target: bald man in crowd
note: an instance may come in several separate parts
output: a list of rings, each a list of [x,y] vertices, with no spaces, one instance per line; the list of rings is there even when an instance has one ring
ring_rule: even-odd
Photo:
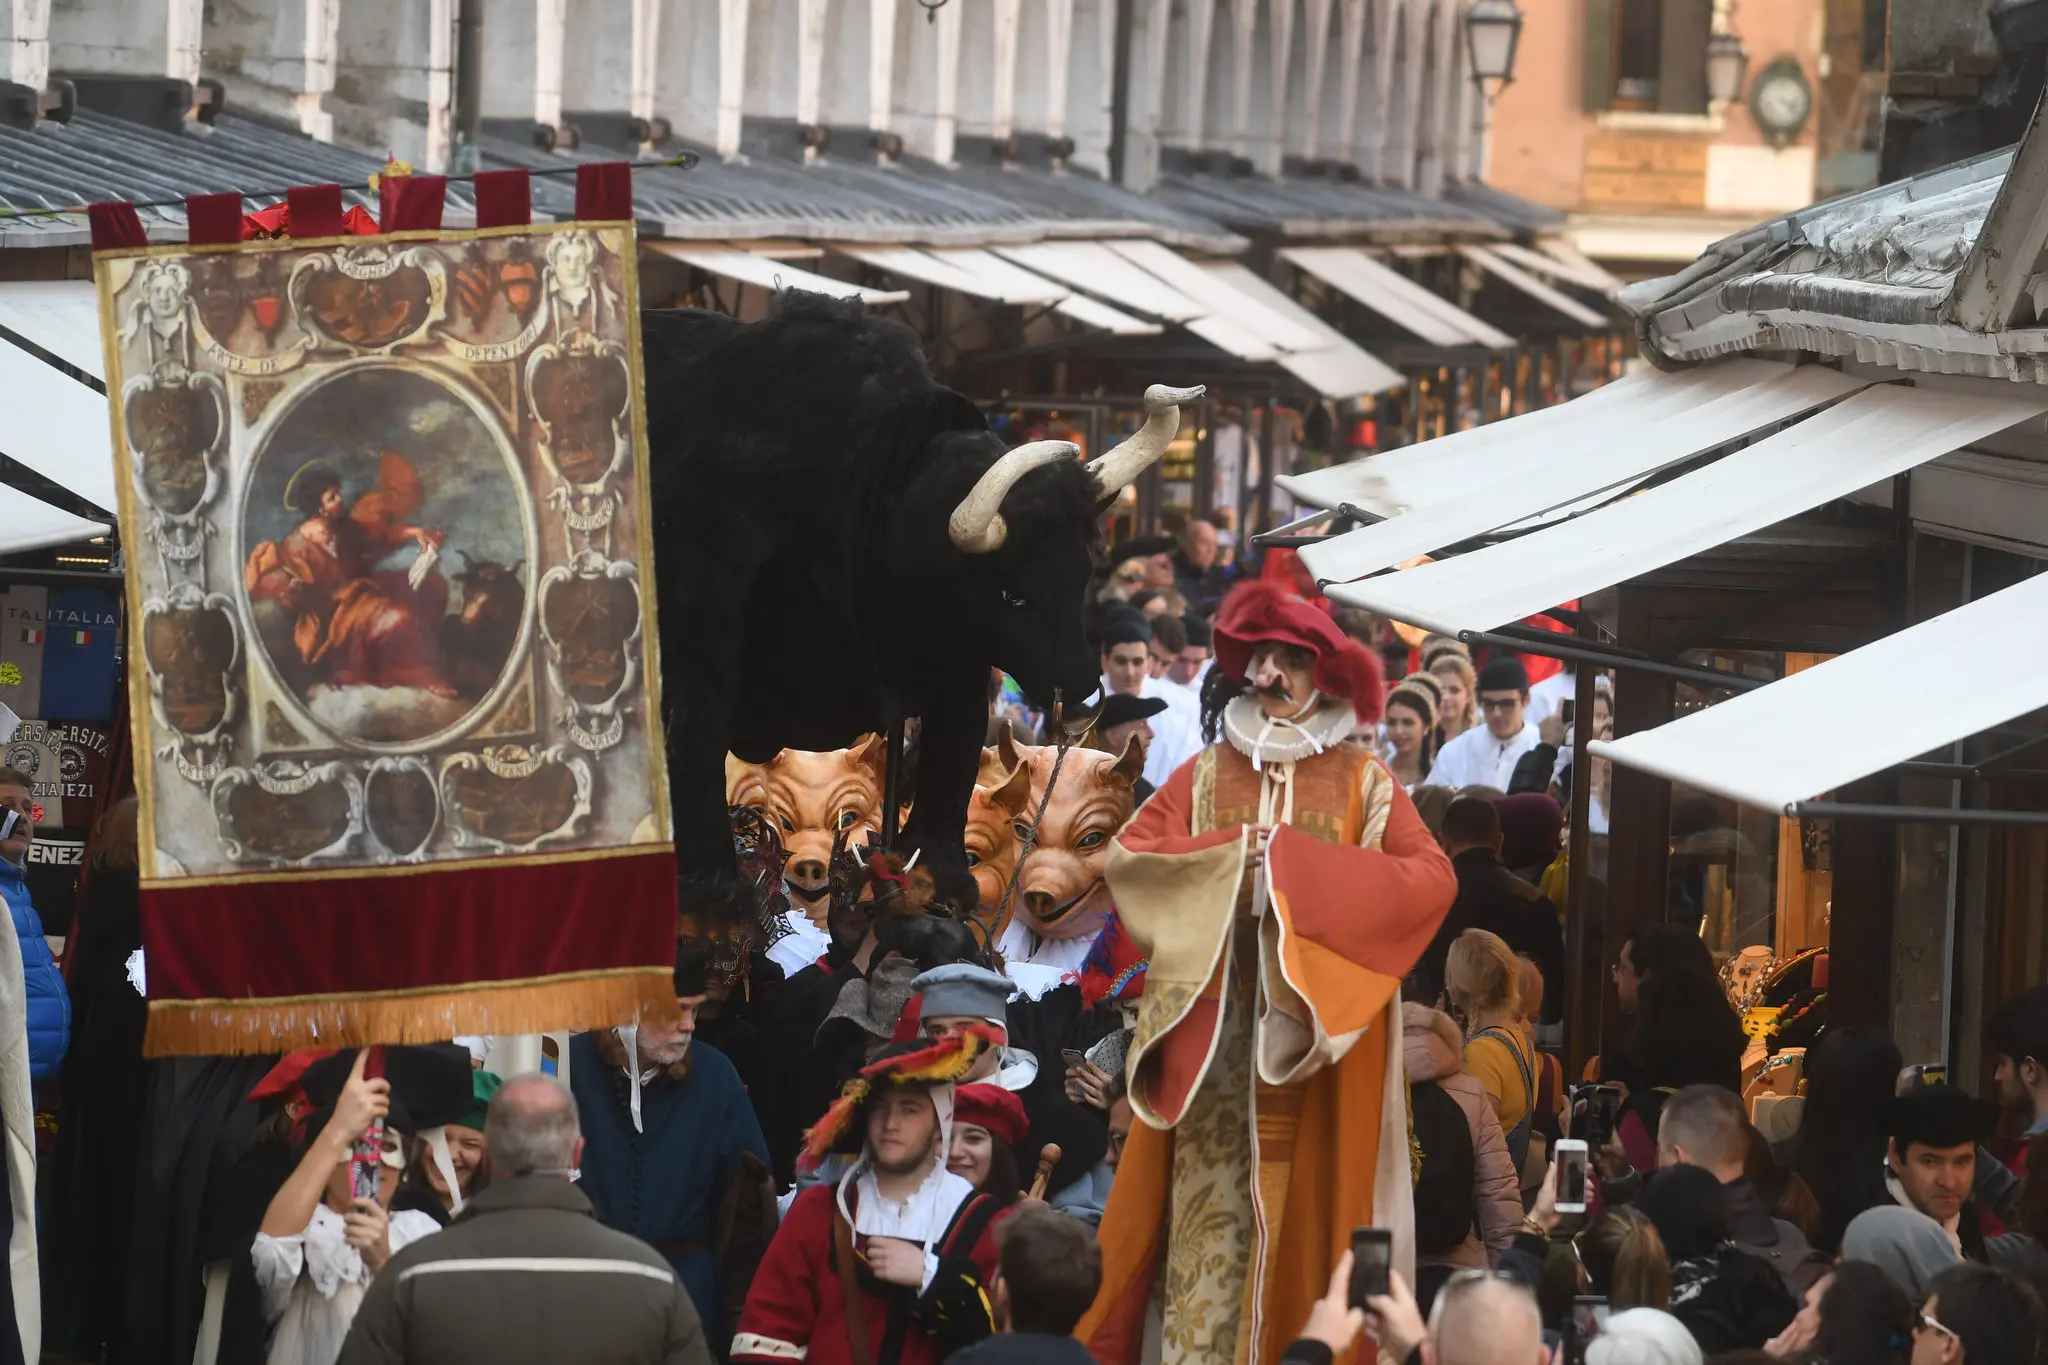
[[[599,1225],[589,1200],[574,1185],[584,1146],[575,1098],[552,1076],[529,1074],[512,1078],[497,1091],[487,1111],[485,1138],[491,1184],[467,1204],[448,1228],[395,1254],[371,1284],[341,1352],[339,1365],[522,1365],[584,1360],[677,1365],[711,1365],[712,1359],[695,1306],[661,1253],[642,1241]]]

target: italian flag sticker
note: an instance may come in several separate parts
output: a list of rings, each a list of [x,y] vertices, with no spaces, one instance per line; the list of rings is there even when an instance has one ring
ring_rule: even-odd
[[[91,632],[86,630],[72,630],[70,634],[69,643],[76,646],[85,646],[91,644]]]
[[[23,627],[20,632],[20,643],[32,645],[43,643],[44,633],[41,629]]]

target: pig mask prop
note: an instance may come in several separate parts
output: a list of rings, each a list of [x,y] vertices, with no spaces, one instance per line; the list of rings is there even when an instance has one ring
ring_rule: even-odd
[[[1120,756],[1087,749],[1069,748],[1029,857],[1024,858],[1015,913],[1034,934],[1049,939],[1078,939],[1099,929],[1113,902],[1102,876],[1110,842],[1134,812],[1134,782],[1142,774],[1143,754],[1134,740]],[[1053,746],[1021,748],[1031,781],[1026,809],[1015,824],[1019,845],[1044,795],[1059,751]]]
[[[783,875],[793,904],[824,929],[828,905],[829,873],[834,837],[842,832],[848,844],[861,845],[880,827],[886,744],[880,735],[869,735],[851,749],[823,752],[783,750],[767,764],[749,764],[730,755],[725,760],[728,804],[762,809],[780,832],[787,859]]]

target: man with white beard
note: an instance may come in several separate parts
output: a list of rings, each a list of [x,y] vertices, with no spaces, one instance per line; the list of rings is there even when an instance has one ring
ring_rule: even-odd
[[[723,1343],[732,1325],[723,1321],[727,1287],[714,1245],[717,1217],[735,1180],[772,1194],[765,1138],[734,1065],[711,1045],[694,1041],[697,1011],[707,998],[708,951],[679,947],[674,977],[678,1016],[669,1021],[581,1034],[570,1042],[570,1078],[586,1141],[579,1185],[604,1225],[647,1241],[663,1254],[694,1301],[708,1341]],[[749,1197],[736,1201],[738,1207],[759,1206],[760,1200]]]

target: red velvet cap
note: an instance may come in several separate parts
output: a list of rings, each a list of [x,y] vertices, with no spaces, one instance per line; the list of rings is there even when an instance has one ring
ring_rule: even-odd
[[[1014,1093],[992,1083],[978,1083],[956,1087],[954,1095],[954,1122],[971,1124],[986,1129],[1002,1139],[1014,1150],[1023,1142],[1028,1128],[1028,1121],[1023,1105]]]
[[[1270,581],[1258,581],[1241,584],[1226,597],[1217,616],[1213,634],[1216,665],[1231,679],[1247,682],[1254,649],[1260,643],[1279,643],[1306,649],[1317,657],[1312,679],[1319,690],[1348,702],[1361,722],[1376,721],[1382,713],[1384,686],[1380,662],[1364,646],[1344,633],[1331,617]]]

